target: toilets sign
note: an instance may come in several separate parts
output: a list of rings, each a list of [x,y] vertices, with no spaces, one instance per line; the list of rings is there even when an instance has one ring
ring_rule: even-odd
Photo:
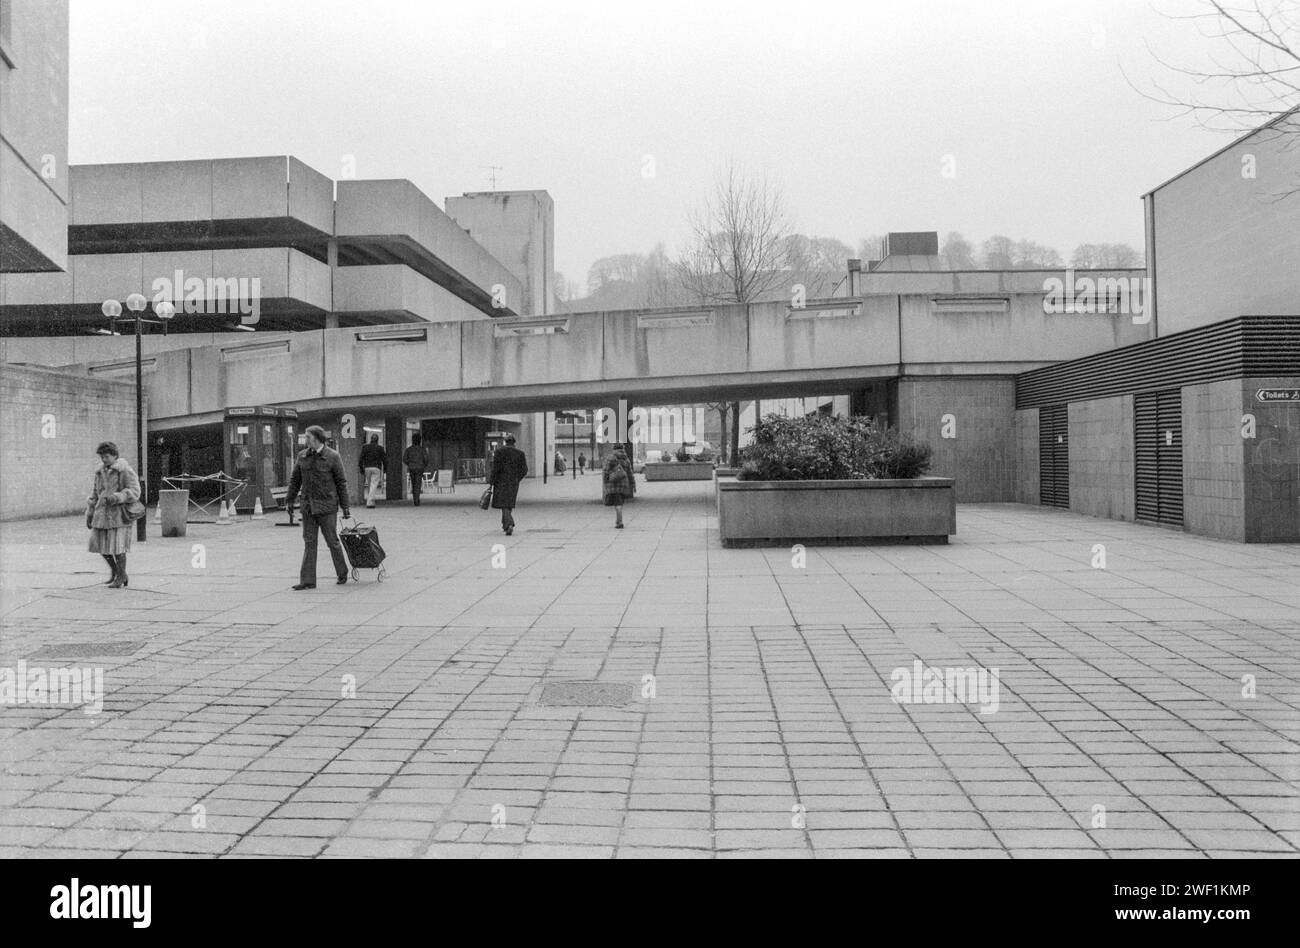
[[[1256,401],[1262,403],[1284,403],[1289,402],[1300,403],[1300,388],[1283,388],[1279,389],[1260,389],[1256,391],[1255,396]]]

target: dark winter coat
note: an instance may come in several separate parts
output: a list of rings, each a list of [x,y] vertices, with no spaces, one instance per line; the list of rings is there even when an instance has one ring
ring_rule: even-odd
[[[492,508],[515,508],[519,483],[527,475],[528,469],[526,457],[522,451],[507,444],[494,453],[489,481],[493,488]]]
[[[427,449],[422,445],[413,444],[407,447],[403,455],[403,462],[410,472],[422,472],[429,467],[429,457]]]
[[[342,461],[338,452],[328,447],[322,447],[318,453],[309,449],[300,453],[290,479],[289,490],[285,502],[286,508],[291,509],[295,499],[302,493],[301,510],[316,516],[322,516],[337,512],[341,507],[345,517],[349,515],[348,489]]]
[[[602,493],[605,500],[621,498],[625,499],[632,496],[634,492],[634,476],[631,462],[625,453],[621,452],[611,455],[604,463],[602,473]],[[614,475],[615,470],[622,470],[625,474],[625,478],[621,479]]]
[[[108,469],[100,465],[96,471],[92,491],[87,504],[87,515],[88,527],[92,529],[114,529],[127,526],[133,523],[126,516],[127,507],[132,502],[140,499],[141,489],[138,477],[125,459],[119,457]]]

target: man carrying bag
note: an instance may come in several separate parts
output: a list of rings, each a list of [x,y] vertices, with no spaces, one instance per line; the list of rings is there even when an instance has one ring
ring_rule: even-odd
[[[326,446],[326,434],[322,428],[313,425],[305,430],[307,449],[300,453],[291,476],[285,505],[291,510],[300,493],[304,548],[299,582],[293,590],[316,589],[317,531],[323,536],[332,556],[338,583],[345,584],[348,580],[348,565],[337,531],[337,516],[341,507],[344,520],[351,518],[346,479],[343,464],[338,452]]]

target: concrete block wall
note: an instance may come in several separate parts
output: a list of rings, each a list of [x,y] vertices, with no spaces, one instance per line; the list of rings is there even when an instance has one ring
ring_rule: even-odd
[[[1069,443],[1069,489],[1071,510],[1085,515],[1132,521],[1135,515],[1135,478],[1134,411],[1132,395],[1073,402],[1068,405]]]
[[[106,380],[52,370],[6,365],[0,373],[0,442],[5,446],[0,461],[0,521],[83,512],[98,462],[93,450],[104,440],[115,442],[132,467],[136,468],[135,411],[134,384]]]
[[[1014,501],[1019,503],[1040,505],[1039,428],[1039,410],[1035,408],[1015,412],[1014,430],[1015,456]]]
[[[1242,379],[1243,415],[1249,413],[1255,420],[1255,438],[1244,437],[1245,538],[1246,542],[1269,542],[1300,541],[1300,402],[1264,402],[1256,396],[1260,389],[1300,389],[1300,377]]]
[[[899,430],[931,445],[933,452],[930,474],[956,479],[956,497],[959,502],[1009,502],[1016,499],[1016,476],[1017,452],[1013,427],[1015,415],[1015,390],[1013,378],[944,377],[908,377],[898,382]],[[956,438],[943,438],[944,417],[953,416]]]
[[[1240,541],[1245,541],[1244,440],[1242,436],[1242,380],[1225,380],[1216,382],[1183,387],[1182,396],[1184,503],[1184,527],[1190,533]]]

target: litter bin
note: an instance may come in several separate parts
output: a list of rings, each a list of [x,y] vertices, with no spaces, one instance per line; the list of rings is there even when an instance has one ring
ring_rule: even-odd
[[[189,491],[184,489],[168,489],[159,491],[159,504],[161,524],[161,536],[166,537],[185,537],[187,532],[187,522]]]

